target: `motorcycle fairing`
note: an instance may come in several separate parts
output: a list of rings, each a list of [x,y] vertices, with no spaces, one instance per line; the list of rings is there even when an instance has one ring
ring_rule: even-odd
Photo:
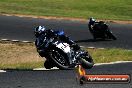
[[[62,31],[56,31],[56,34],[60,35],[58,36],[64,35],[64,31],[60,30]]]
[[[70,45],[66,43],[58,42],[59,41],[55,42],[57,48],[61,49],[62,50],[66,53],[70,53]]]

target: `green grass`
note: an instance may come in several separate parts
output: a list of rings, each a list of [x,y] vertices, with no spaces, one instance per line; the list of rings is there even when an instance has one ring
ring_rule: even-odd
[[[23,14],[32,15],[45,16],[49,16],[66,17],[84,18],[92,17],[91,16],[96,18],[103,19],[123,20],[132,20],[132,0],[0,0],[0,13],[15,14]]]
[[[106,63],[118,61],[132,61],[132,50],[118,49],[87,49],[92,56],[96,64],[97,63]]]
[[[1,64],[0,65],[0,69],[7,70],[7,69],[12,70],[32,70],[34,68],[43,68],[44,67],[43,64],[44,66],[44,61],[39,61],[41,62],[25,62],[27,63],[22,62],[11,64],[12,63],[8,64],[3,64],[5,65]]]
[[[15,70],[23,69],[27,70],[35,68],[40,68],[45,66],[43,66],[45,59],[43,59],[43,58],[39,56],[33,43],[19,43],[15,42],[17,43],[5,42],[0,42],[0,69],[17,69]],[[132,51],[121,49],[88,49],[86,48],[87,52],[88,50],[90,54],[93,58],[95,63],[105,63],[117,61],[132,61]]]

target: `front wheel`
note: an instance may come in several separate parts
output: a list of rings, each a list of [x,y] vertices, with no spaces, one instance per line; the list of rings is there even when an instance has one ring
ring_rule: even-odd
[[[113,35],[111,31],[109,31],[111,30],[107,31],[107,35],[114,40],[117,40],[117,38]]]
[[[111,32],[111,37],[113,40],[117,40],[117,39]]]
[[[81,64],[83,68],[87,69],[91,69],[93,67],[94,63],[94,62],[91,56],[89,55],[85,56],[82,56],[80,59]]]

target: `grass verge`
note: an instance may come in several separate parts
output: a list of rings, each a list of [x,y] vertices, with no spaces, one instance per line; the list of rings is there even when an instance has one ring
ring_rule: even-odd
[[[87,49],[92,56],[96,64],[97,63],[106,63],[118,61],[132,61],[132,50],[118,49],[112,48],[114,49]]]
[[[15,14],[25,14],[30,15],[45,16],[49,16],[66,17],[83,18],[87,18],[92,16],[99,19],[104,19],[121,20],[132,20],[132,0],[106,0],[108,1],[100,0],[0,0],[0,13]]]
[[[36,51],[36,49],[33,43],[23,43],[15,42],[17,43],[7,42],[0,42],[0,69],[30,69],[34,68],[43,67],[44,59],[40,57]]]
[[[28,69],[39,68],[43,67],[43,64],[45,59],[41,58],[36,51],[36,49],[33,43],[24,43],[14,42],[16,43],[8,42],[0,42],[0,69]],[[116,61],[132,61],[132,51],[128,50],[120,49],[88,49],[86,48],[87,52],[88,50],[89,52],[93,58],[96,64],[97,63],[104,63]]]

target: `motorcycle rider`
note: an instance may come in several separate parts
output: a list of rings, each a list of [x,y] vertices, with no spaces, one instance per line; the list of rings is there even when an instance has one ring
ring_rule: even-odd
[[[95,23],[95,19],[92,17],[90,18],[89,19],[88,27],[91,33],[93,33],[94,32],[93,27]]]
[[[34,31],[35,36],[36,38],[35,45],[40,56],[42,57],[46,57],[45,52],[45,47],[48,47],[44,44],[45,40],[48,40],[51,38],[58,38],[63,41],[67,43],[72,47],[75,49],[79,49],[80,47],[71,40],[69,39],[70,38],[64,35],[58,35],[57,32],[59,31],[55,31],[51,29],[47,29],[43,26],[37,26]],[[46,35],[46,38],[49,38],[47,39],[45,39],[45,38]],[[50,41],[46,41],[48,42]]]
[[[89,22],[88,26],[91,33],[98,33],[99,32],[104,33],[105,31],[108,27],[103,21],[96,21],[92,16],[89,20]]]
[[[34,31],[35,37],[36,37],[35,44],[35,45],[37,49],[37,51],[41,57],[45,57],[46,59],[45,63],[44,64],[45,68],[49,69],[55,65],[49,61],[47,60],[50,60],[46,58],[50,58],[49,55],[46,55],[45,50],[48,46],[47,45],[49,42],[51,38],[59,38],[60,40],[65,42],[69,44],[71,48],[72,46],[74,50],[79,50],[80,48],[77,44],[76,45],[74,41],[73,43],[73,41],[69,39],[70,38],[64,35],[60,35],[56,34],[60,31],[54,31],[51,29],[47,29],[43,26],[37,26]]]

